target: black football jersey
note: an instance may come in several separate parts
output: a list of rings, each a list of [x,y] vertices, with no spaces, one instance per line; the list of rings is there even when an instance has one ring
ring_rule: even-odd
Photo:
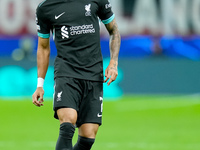
[[[97,81],[103,81],[103,67],[101,50],[100,43],[100,36],[99,19],[105,24],[109,23],[114,19],[114,15],[111,9],[111,5],[109,0],[46,0],[39,4],[36,11],[36,20],[37,26],[38,36],[44,38],[50,38],[50,31],[52,31],[54,40],[57,50],[57,55],[54,64],[54,77],[71,77],[81,79]]]

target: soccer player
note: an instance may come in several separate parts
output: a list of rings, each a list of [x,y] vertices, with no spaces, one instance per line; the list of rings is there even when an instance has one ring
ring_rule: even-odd
[[[54,65],[54,78],[55,82],[54,89],[54,105],[53,107],[55,112],[54,117],[60,121],[60,128],[59,135],[56,146],[56,150],[90,150],[95,140],[98,129],[102,122],[103,82],[107,82],[109,86],[117,77],[118,73],[117,69],[118,63],[118,57],[120,46],[120,36],[114,14],[111,9],[111,5],[108,0],[46,0],[39,4],[36,13],[36,19],[38,34],[37,64],[38,68],[38,81],[37,88],[32,97],[34,104],[39,107],[43,105],[43,93],[44,95],[43,85],[49,62],[50,48],[49,41],[50,31],[52,31],[57,50],[57,56]],[[105,72],[105,79],[104,81],[102,58],[100,43],[100,36],[99,17],[105,25],[110,35],[110,62]],[[72,145],[72,138],[75,131],[75,127],[78,127],[78,140],[74,147]]]

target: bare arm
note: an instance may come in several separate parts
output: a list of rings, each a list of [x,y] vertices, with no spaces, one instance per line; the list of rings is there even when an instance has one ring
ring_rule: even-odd
[[[106,70],[105,72],[105,76],[106,78],[104,82],[107,82],[109,79],[108,85],[110,85],[110,83],[116,80],[118,73],[118,68],[117,70],[118,62],[118,58],[120,47],[121,42],[121,38],[116,21],[115,18],[113,21],[108,24],[105,25],[110,35],[110,61],[109,65]]]
[[[49,43],[49,39],[46,39],[39,37],[38,42],[37,57],[37,61],[38,73],[38,77],[40,77],[44,79],[45,78],[49,63],[50,48]]]
[[[47,39],[39,37],[38,40],[37,58],[38,75],[38,77],[40,77],[44,79],[45,78],[49,63],[50,49],[49,43],[49,39]],[[32,97],[33,101],[33,105],[34,104],[39,107],[43,105],[44,104],[42,104],[44,100],[43,99],[44,92],[43,87],[37,87],[36,91],[35,92]]]

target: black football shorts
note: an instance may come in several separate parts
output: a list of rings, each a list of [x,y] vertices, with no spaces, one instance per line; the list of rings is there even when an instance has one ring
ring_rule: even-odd
[[[64,77],[58,77],[55,79],[54,92],[54,105],[53,107],[55,112],[54,115],[55,118],[58,119],[57,112],[58,109],[63,108],[72,108],[76,110],[78,114],[78,116],[76,126],[79,127],[83,124],[86,123],[95,123],[101,125],[102,123],[102,119],[103,99],[103,82],[91,81],[79,79]]]

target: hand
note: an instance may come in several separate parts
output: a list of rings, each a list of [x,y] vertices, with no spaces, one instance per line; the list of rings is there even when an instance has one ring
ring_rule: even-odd
[[[103,81],[106,82],[109,80],[110,81],[106,84],[109,86],[113,81],[115,81],[118,75],[118,71],[117,66],[118,65],[117,61],[111,59],[110,63],[109,64],[109,65],[105,71],[105,75],[106,79]]]
[[[32,101],[34,105],[39,106],[37,107],[43,106],[44,99],[43,101],[43,99],[44,91],[42,87],[38,87],[32,96]]]

